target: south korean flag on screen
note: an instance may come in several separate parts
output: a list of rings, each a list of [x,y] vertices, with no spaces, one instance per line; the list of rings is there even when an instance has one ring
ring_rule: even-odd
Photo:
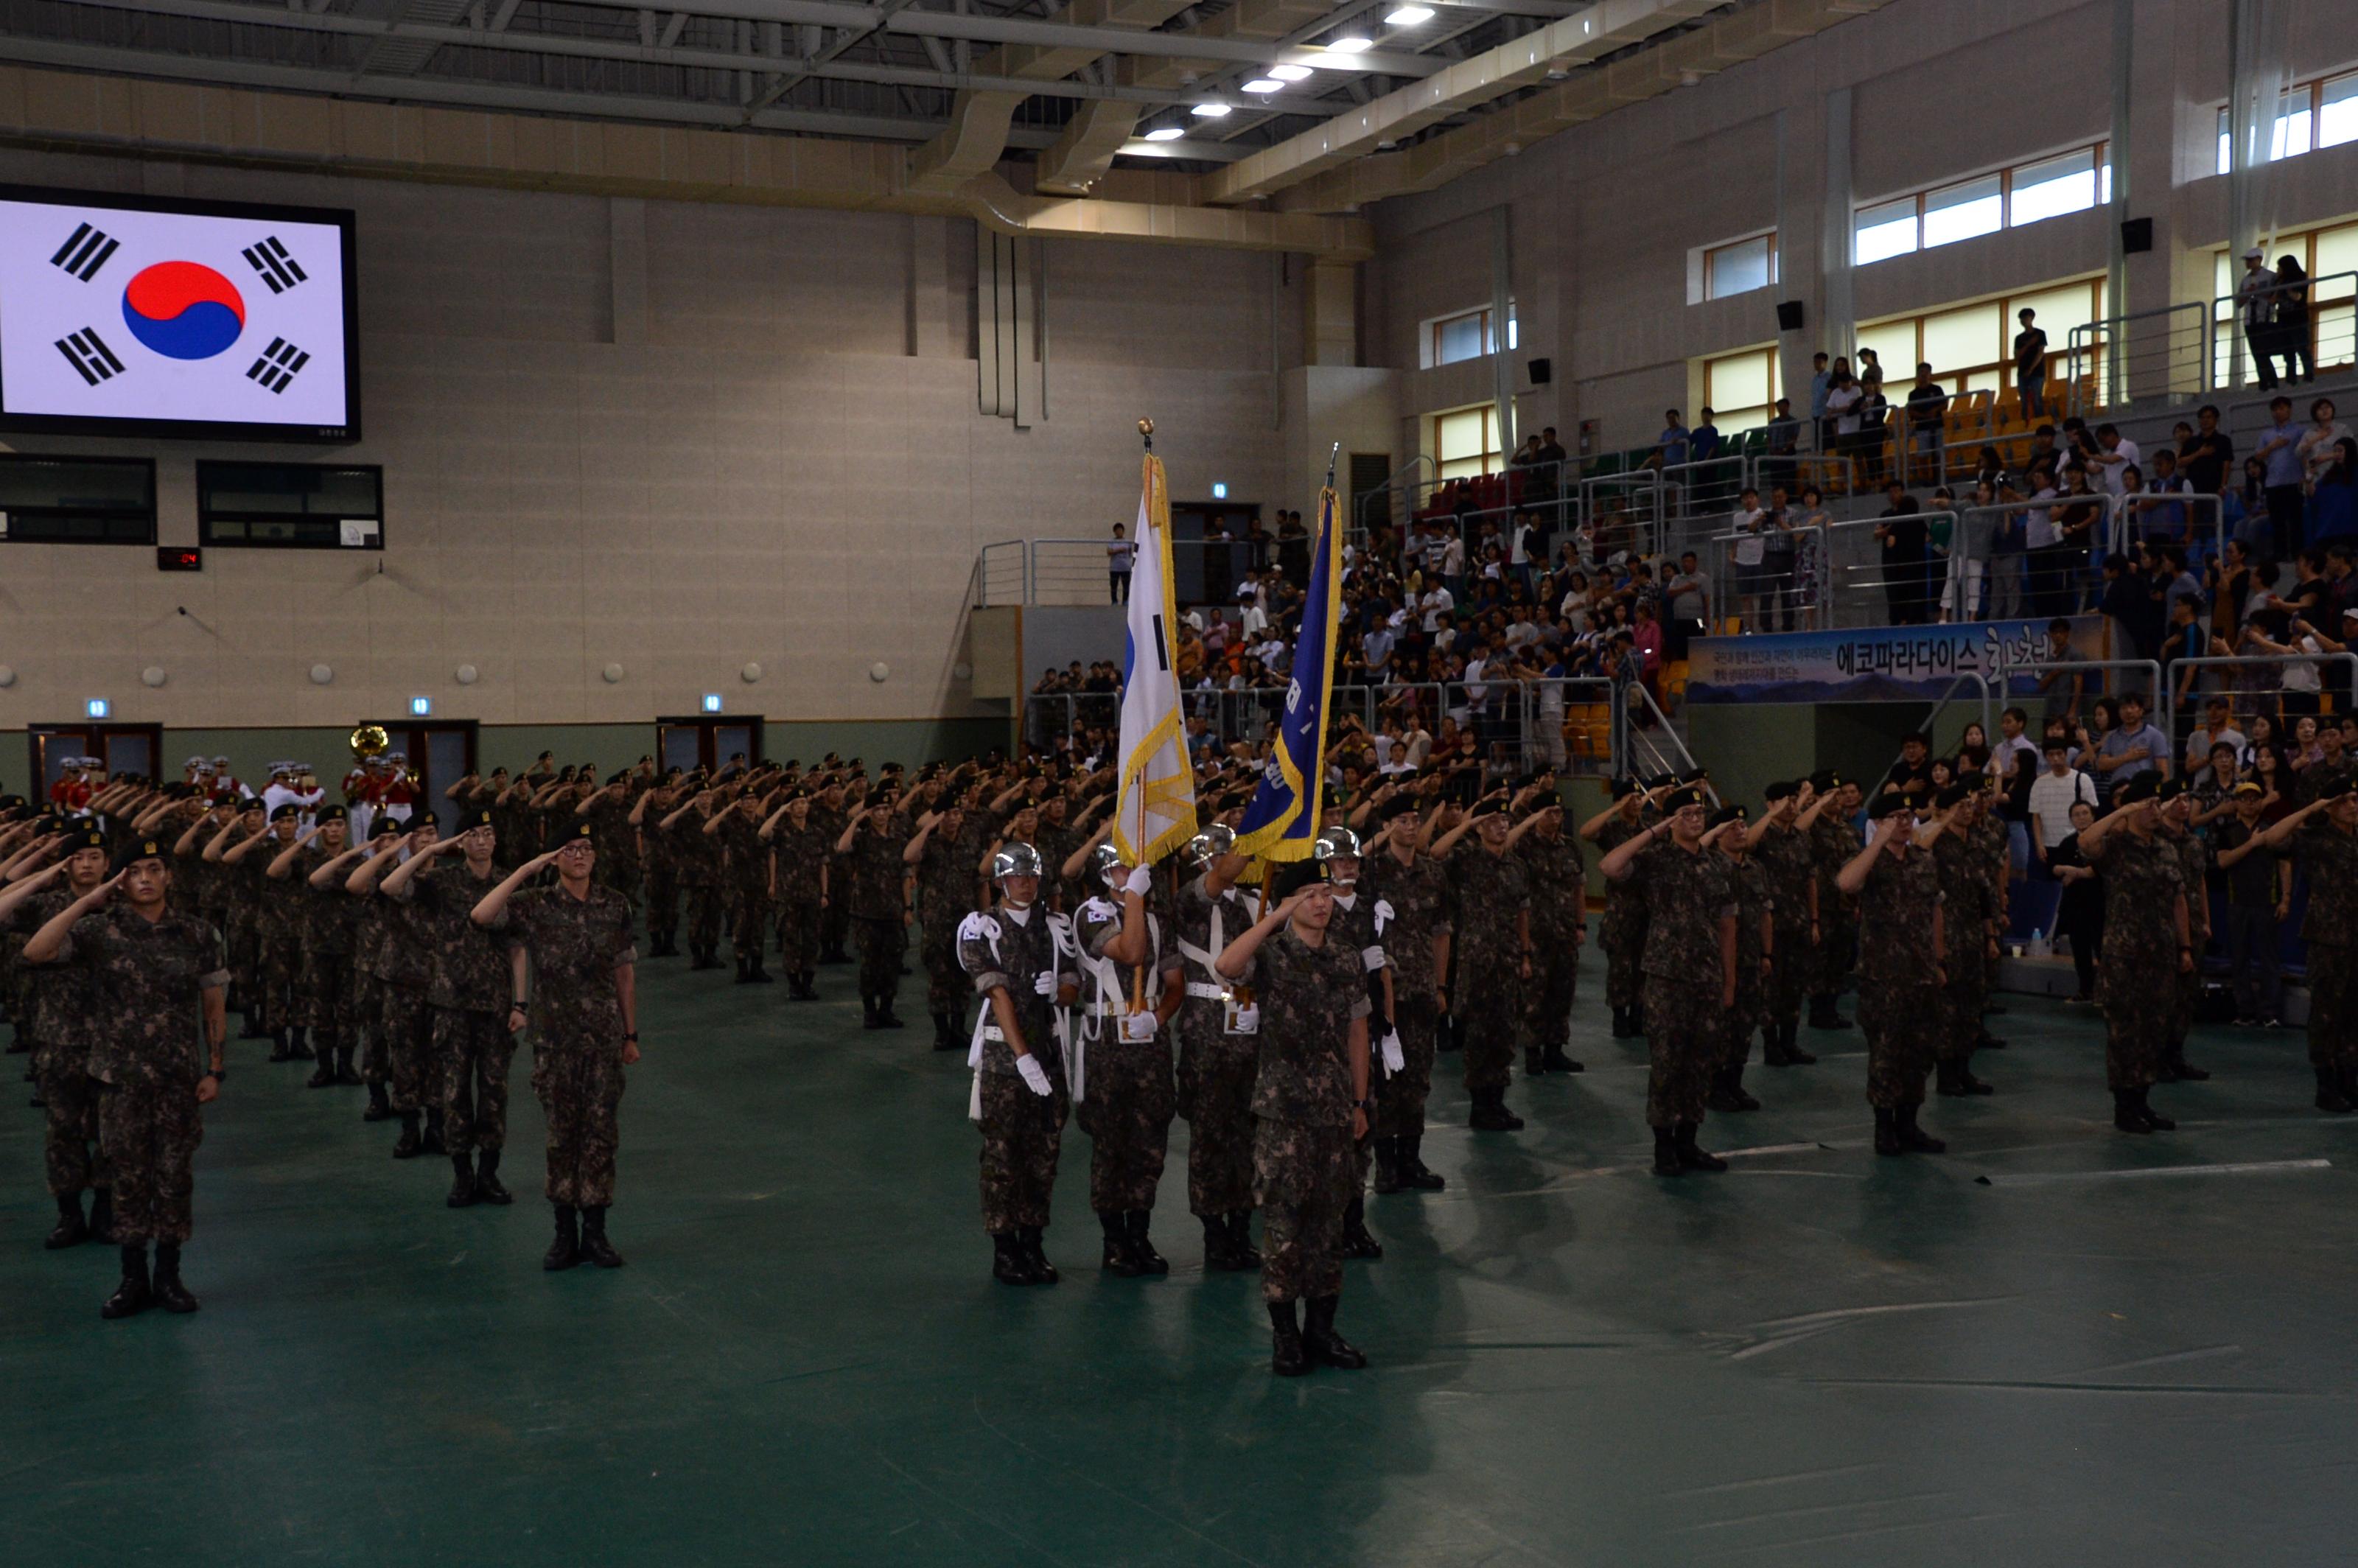
[[[341,232],[332,224],[0,200],[0,412],[12,416],[70,416],[306,427],[327,432],[348,427]]]

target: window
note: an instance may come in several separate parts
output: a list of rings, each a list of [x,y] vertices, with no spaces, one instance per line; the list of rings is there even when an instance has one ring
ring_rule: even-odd
[[[1704,254],[1703,297],[1716,299],[1763,288],[1778,281],[1776,235],[1772,232],[1706,249]]]
[[[2099,144],[1856,210],[1854,220],[1854,265],[1859,265],[2088,209],[2110,200],[2111,183],[2106,145]]]
[[[1466,478],[1498,471],[1503,468],[1495,405],[1487,405],[1433,416],[1433,445],[1441,481]]]
[[[2337,77],[2310,81],[2292,88],[2280,101],[2270,135],[2270,162],[2358,140],[2358,71]],[[2232,168],[2233,128],[2229,106],[2217,110],[2217,174],[2227,174]]]
[[[152,545],[157,541],[155,464],[147,460],[65,458],[0,454],[0,539],[16,543]]]
[[[2104,279],[2096,277],[2034,289],[1966,305],[1861,325],[1855,335],[1858,348],[1875,350],[1885,370],[1886,396],[1895,405],[1903,403],[1921,362],[1932,364],[1932,377],[1953,395],[1987,390],[2004,400],[2013,396],[2012,343],[2019,326],[2017,312],[2027,308],[2035,311],[2034,325],[2048,335],[2050,379],[2065,379],[2073,373],[2070,353],[2072,330],[2101,319],[2104,312]],[[2095,373],[2097,351],[2083,354],[2077,373],[2083,376]]]
[[[1724,438],[1767,425],[1773,412],[1774,400],[1779,395],[1777,351],[1771,345],[1710,358],[1704,362],[1703,406],[1713,409],[1713,421]]]
[[[2319,373],[2358,363],[2358,222],[2318,230],[2278,235],[2267,248],[2267,261],[2272,267],[2287,254],[2300,264],[2310,278],[2310,354]],[[2246,384],[2257,376],[2238,325],[2235,295],[2244,270],[2235,247],[2224,247],[2214,253],[2214,385],[2234,385],[2239,348],[2244,360],[2243,374]]]
[[[1492,312],[1487,307],[1428,321],[1423,358],[1427,369],[1498,352],[1491,325]],[[1518,323],[1510,302],[1506,347],[1510,351],[1519,347]]]
[[[200,461],[197,466],[198,508],[201,543],[206,546],[383,549],[382,470],[378,467]]]

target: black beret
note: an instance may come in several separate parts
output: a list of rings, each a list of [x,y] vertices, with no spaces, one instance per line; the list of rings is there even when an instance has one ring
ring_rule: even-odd
[[[1644,781],[1646,788],[1650,790],[1666,788],[1679,782],[1675,774],[1668,773],[1663,773],[1647,777]]]
[[[1692,786],[1683,786],[1674,790],[1661,801],[1661,808],[1665,814],[1673,814],[1691,806],[1700,807],[1706,804],[1705,798],[1701,791]]]
[[[1764,801],[1771,804],[1796,796],[1799,792],[1798,783],[1788,781],[1779,781],[1768,784],[1763,791]]]
[[[1680,784],[1696,784],[1706,780],[1709,775],[1707,768],[1697,766],[1682,772],[1676,776]]]
[[[2130,806],[2157,798],[2158,782],[2151,773],[2138,774],[2115,789],[2112,798],[2115,806]]]
[[[2166,802],[2176,800],[2188,792],[2183,779],[2173,777],[2164,780],[2156,786],[2155,796],[2158,801]]]
[[[593,827],[585,819],[577,819],[572,825],[557,835],[559,848],[578,841],[592,840],[594,834]]]
[[[460,814],[454,826],[454,833],[463,833],[480,828],[494,827],[494,814],[490,808],[474,808]]]
[[[297,818],[301,815],[300,807],[291,802],[285,802],[270,811],[269,820],[274,823],[283,819]]]
[[[1747,809],[1739,805],[1728,805],[1721,807],[1711,815],[1707,821],[1707,828],[1716,828],[1731,822],[1743,824],[1747,819]]]
[[[108,840],[103,831],[93,827],[76,829],[70,837],[68,843],[63,848],[63,852],[69,855],[91,849],[103,850],[108,848]]]
[[[120,852],[114,862],[113,868],[114,874],[121,874],[141,860],[154,859],[167,860],[167,850],[162,841],[155,838],[142,838],[132,841]]]
[[[1809,775],[1809,782],[1818,794],[1827,794],[1840,787],[1844,782],[1836,770],[1824,769]]]
[[[1281,901],[1308,886],[1325,885],[1323,871],[1315,861],[1306,859],[1302,860],[1271,864],[1272,875],[1270,895],[1272,900]]]
[[[1974,793],[1971,787],[1962,784],[1952,784],[1937,792],[1934,797],[1934,805],[1944,809],[1959,805]]]
[[[1915,810],[1915,803],[1908,795],[1897,790],[1887,790],[1879,794],[1868,804],[1867,810],[1871,818],[1879,820],[1900,812]]]
[[[320,807],[315,815],[315,822],[321,825],[330,822],[347,820],[348,815],[346,808],[340,805],[330,804]]]
[[[1376,814],[1379,821],[1388,823],[1402,816],[1419,813],[1422,809],[1421,801],[1412,793],[1403,793],[1388,799]]]
[[[1643,786],[1633,777],[1620,776],[1610,781],[1609,788],[1612,798],[1617,801],[1639,793]]]

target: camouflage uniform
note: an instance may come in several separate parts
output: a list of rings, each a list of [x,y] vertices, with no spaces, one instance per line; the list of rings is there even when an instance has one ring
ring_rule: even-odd
[[[1160,1028],[1150,1041],[1121,1040],[1119,1022],[1129,1011],[1132,968],[1111,964],[1104,955],[1121,929],[1123,908],[1109,899],[1092,899],[1082,905],[1075,923],[1076,944],[1096,973],[1083,979],[1080,1029],[1087,1044],[1077,1119],[1091,1139],[1091,1206],[1100,1215],[1151,1212],[1166,1157],[1169,1126],[1175,1111],[1172,1054],[1166,1033]],[[1139,999],[1145,1011],[1156,1011],[1166,982],[1177,980],[1178,958],[1163,946],[1161,922],[1148,914],[1148,955]]]
[[[633,780],[622,799],[603,793],[584,816],[592,828],[592,845],[595,856],[593,879],[624,897],[625,903],[634,905],[638,900],[642,873],[638,833],[628,818],[640,786]]]
[[[2158,832],[2146,839],[2123,827],[2102,838],[2090,862],[2100,872],[2105,901],[2098,997],[2107,1020],[2107,1086],[2115,1091],[2146,1089],[2158,1080],[2177,1005],[2175,981],[2178,942],[2173,903],[2183,889],[2183,869],[2175,850]]]
[[[1253,1097],[1255,1195],[1264,1217],[1263,1294],[1271,1304],[1337,1296],[1341,1291],[1345,1215],[1355,1193],[1351,1125],[1353,1092],[1348,1051],[1349,1024],[1370,1012],[1359,955],[1328,935],[1322,946],[1309,947],[1286,925],[1261,942],[1248,970],[1260,1012],[1256,1084]]]
[[[1989,915],[2002,936],[2012,872],[2010,831],[2006,823],[1996,811],[1985,806],[1974,826],[1972,842],[1986,878]],[[1995,946],[1984,942],[1979,957],[1983,977],[1978,1005],[1986,1010],[1989,997],[1998,989],[2000,957]],[[1976,1040],[1982,1037],[1983,1030],[1977,1019],[1974,1030]]]
[[[1178,898],[1174,935],[1184,963],[1185,999],[1175,1019],[1177,1047],[1175,1109],[1189,1121],[1188,1195],[1190,1212],[1199,1217],[1225,1217],[1252,1208],[1252,1096],[1260,1050],[1255,1033],[1228,1032],[1229,983],[1211,968],[1222,947],[1254,923],[1248,895],[1232,886],[1215,901],[1206,890],[1206,879],[1200,874],[1183,886]],[[1215,909],[1218,915],[1218,933],[1213,931]]]
[[[915,870],[923,964],[927,979],[927,1011],[932,1014],[957,1014],[970,990],[957,956],[957,928],[972,903],[978,879],[979,853],[969,856],[962,835],[946,835],[938,831],[928,838]]]
[[[1511,854],[1492,854],[1471,832],[1449,853],[1447,863],[1457,903],[1453,1013],[1464,1022],[1464,1081],[1468,1090],[1503,1089],[1510,1083],[1515,1043],[1523,1027],[1526,982],[1520,971],[1523,958],[1517,917],[1529,902],[1528,876],[1523,863]]]
[[[901,959],[906,945],[904,837],[898,832],[896,821],[864,820],[844,861],[849,878],[849,903],[860,957],[859,985],[863,997],[874,996],[886,1010],[898,989]]]
[[[1883,852],[1875,859],[1859,898],[1859,1024],[1868,1049],[1867,1099],[1873,1108],[1888,1111],[1921,1105],[1925,1079],[1936,1058],[1941,958],[1929,940],[1933,916],[1942,904],[1941,880],[1934,855],[1911,845],[1900,859]]]
[[[45,1169],[49,1194],[61,1198],[109,1184],[103,1169],[98,1117],[101,1086],[88,1072],[94,1009],[87,970],[74,967],[25,964],[15,965],[20,979],[16,1014],[20,1037],[31,1042],[30,1068],[45,1108]],[[60,881],[28,898],[15,913],[7,940],[12,955],[21,955],[22,944],[76,901],[76,895]]]
[[[260,896],[258,885],[265,863],[262,851],[258,849],[234,866],[223,861],[211,862],[219,892],[224,903],[227,923],[223,928],[227,947],[227,961],[232,977],[231,996],[240,1008],[254,1013],[254,1022],[265,1030],[270,1026],[262,1016],[264,1008],[261,957]]]
[[[454,1157],[481,1150],[496,1152],[504,1146],[509,1072],[515,1044],[505,1023],[514,992],[505,941],[471,922],[471,910],[501,880],[495,866],[484,879],[474,878],[463,862],[432,869],[404,884],[414,926],[431,948],[434,966],[428,996],[433,1009],[432,1037],[442,1104],[445,1150]]]
[[[1808,838],[1818,882],[1818,937],[1811,991],[1830,1004],[1848,985],[1860,958],[1862,897],[1844,892],[1837,884],[1838,874],[1865,847],[1856,827],[1829,806],[1812,826]]]
[[[640,832],[644,839],[644,881],[648,932],[654,954],[676,953],[681,909],[676,846],[672,837],[659,830],[660,819],[668,813],[651,801],[643,814]]]
[[[2294,836],[2293,847],[2309,890],[2302,925],[2309,1001],[2307,1027],[2310,1062],[2316,1069],[2347,1075],[2358,1070],[2358,833],[2345,833],[2330,823],[2313,818]]]
[[[2358,759],[2354,759],[2346,752],[2330,762],[2321,759],[2300,771],[2298,782],[2296,806],[2304,806],[2326,795],[2337,794],[2358,786]]]
[[[2175,973],[2170,1022],[2165,1056],[2173,1063],[2182,1058],[2185,1044],[2191,1030],[2202,984],[2199,962],[2210,937],[2210,913],[2207,881],[2210,860],[2209,849],[2201,835],[2191,830],[2174,834],[2165,827],[2159,835],[2177,858],[2187,903],[2191,955],[2197,961],[2181,973]]]
[[[1769,1023],[1779,1028],[1799,1025],[1803,998],[1811,987],[1814,954],[1810,934],[1809,892],[1813,876],[1811,838],[1791,827],[1771,826],[1750,854],[1766,876],[1773,922],[1773,960],[1764,1008]]]
[[[1632,878],[1606,884],[1599,939],[1606,956],[1606,988],[1608,1006],[1617,1013],[1628,1012],[1641,1005],[1644,975],[1642,959],[1647,939],[1648,915],[1645,891],[1639,879]],[[1595,839],[1600,854],[1606,854],[1646,830],[1643,822],[1634,823],[1617,816],[1599,831]]]
[[[807,973],[817,968],[822,922],[820,878],[827,858],[827,845],[808,817],[804,827],[796,829],[790,819],[782,819],[773,829],[772,848],[777,881],[775,902],[779,944],[783,965],[789,973]]]
[[[1380,975],[1390,965],[1385,941],[1394,914],[1389,903],[1367,891],[1364,880],[1347,895],[1336,892],[1326,941],[1357,954],[1371,1010],[1383,1005],[1384,994]],[[1365,1188],[1373,1156],[1374,1114],[1369,1112],[1369,1136],[1357,1141],[1353,1154],[1357,1178],[1353,1189],[1355,1195]],[[1370,1098],[1374,1092],[1374,1080],[1381,1075],[1379,1034],[1370,1018]]]
[[[741,805],[732,806],[717,836],[723,857],[723,875],[733,955],[741,965],[758,961],[765,949],[770,902],[770,846],[759,838],[759,822],[748,819]]]
[[[1378,1104],[1371,1129],[1377,1137],[1419,1138],[1422,1134],[1437,1044],[1440,979],[1433,963],[1433,937],[1452,932],[1447,876],[1439,861],[1422,854],[1405,867],[1388,849],[1364,860],[1361,886],[1392,907],[1392,925],[1386,933],[1385,952],[1393,972],[1394,1029],[1401,1038],[1403,1065],[1399,1073],[1379,1074],[1370,1087]]]
[[[834,849],[849,816],[847,808],[828,807],[822,803],[813,806],[808,818],[810,825],[819,830],[825,861],[829,871],[827,897],[821,916],[819,931],[822,962],[844,962],[844,945],[850,932],[850,904],[847,858],[836,855]]]
[[[1585,932],[1586,871],[1577,838],[1564,834],[1544,840],[1532,831],[1518,843],[1517,852],[1524,863],[1530,901],[1534,973],[1526,991],[1525,1041],[1528,1053],[1559,1052],[1566,1042],[1572,1009],[1575,1000],[1580,951],[1576,939]]]
[[[1931,1024],[1935,1036],[1935,1060],[1943,1065],[1966,1065],[1979,1042],[1985,995],[1984,957],[1987,947],[1985,922],[1996,917],[1986,869],[1974,845],[1952,831],[1942,831],[1931,849],[1940,888],[1943,926],[1942,963],[1944,977],[1940,989],[1937,1022]]]
[[[267,1033],[305,1026],[311,1022],[308,998],[301,989],[302,957],[301,913],[307,903],[305,892],[289,879],[269,879],[266,867],[287,848],[273,835],[247,853],[240,867],[252,866],[256,903],[255,925],[261,991],[261,1023]]]
[[[430,941],[421,932],[422,915],[415,904],[373,895],[368,905],[375,911],[380,935],[375,960],[378,981],[378,1017],[373,1032],[372,1056],[378,1076],[369,1081],[385,1083],[392,1109],[408,1114],[440,1103],[439,1084],[434,1073],[434,1015],[429,998],[434,968]]]
[[[959,959],[983,1002],[983,1031],[976,1066],[979,1104],[981,1207],[984,1230],[995,1237],[1047,1227],[1064,1125],[1071,1108],[1065,1090],[1065,1069],[1054,1029],[1055,998],[1037,993],[1036,978],[1047,974],[1055,986],[1071,982],[1075,975],[1056,946],[1045,904],[1034,903],[1027,913],[1008,909],[975,914],[960,925]],[[988,998],[993,988],[1005,989],[1022,1032],[1024,1046],[1045,1071],[1054,1092],[1037,1096],[1020,1076],[1013,1049],[1001,1034]]]
[[[494,864],[503,871],[513,870],[537,853],[532,847],[535,837],[533,816],[524,788],[518,787],[504,799],[494,799],[488,808],[492,812],[496,844]]]
[[[336,890],[352,907],[352,952],[350,959],[353,1004],[352,1042],[363,1083],[381,1087],[387,1082],[388,1044],[384,1030],[385,1006],[381,973],[389,901],[373,896],[362,898],[349,892],[339,883]]]
[[[323,889],[312,887],[308,879],[331,857],[317,841],[297,858],[287,880],[293,884],[295,918],[302,946],[301,985],[315,1046],[322,1053],[352,1050],[356,1018],[352,960],[357,905],[339,881]]]
[[[124,1247],[188,1242],[192,1227],[193,1158],[203,1134],[196,1086],[209,1069],[204,1057],[201,992],[228,985],[222,942],[214,929],[194,917],[168,912],[153,923],[120,903],[78,919],[54,962],[80,970],[91,1005],[86,1073],[99,1084],[98,1134],[112,1173],[114,1238]]]
[[[547,1131],[545,1195],[558,1206],[602,1209],[613,1203],[620,1103],[625,1085],[623,1023],[615,971],[636,961],[632,910],[621,892],[593,881],[585,898],[576,898],[558,885],[515,894],[491,928],[512,948],[521,947],[530,955],[535,1049],[531,1085],[543,1108]]]
[[[1720,1011],[1722,1048],[1716,1065],[1723,1069],[1741,1069],[1748,1061],[1753,1035],[1767,1017],[1768,986],[1761,961],[1771,951],[1763,941],[1764,924],[1773,919],[1774,903],[1766,869],[1757,858],[1748,855],[1741,860],[1724,855],[1736,914],[1736,999],[1735,1008]]]
[[[1642,997],[1650,1054],[1647,1120],[1656,1130],[1702,1123],[1710,1080],[1725,1050],[1721,922],[1736,914],[1736,893],[1727,859],[1711,850],[1686,851],[1666,833],[1637,857],[1628,880],[1641,882],[1648,913],[1647,937],[1641,960],[1645,982]]]
[[[690,951],[699,961],[710,961],[717,949],[721,925],[721,847],[716,837],[704,831],[710,819],[701,809],[692,806],[667,831],[679,886],[685,894]]]

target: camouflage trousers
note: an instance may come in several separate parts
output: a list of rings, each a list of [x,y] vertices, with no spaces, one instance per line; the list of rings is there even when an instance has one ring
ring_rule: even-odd
[[[1645,938],[1644,925],[1624,920],[1601,938],[1606,959],[1606,990],[1608,1005],[1617,1011],[1624,1011],[1641,1005],[1644,978],[1639,968]]]
[[[1831,919],[1822,917],[1812,989],[1814,993],[1829,996],[1838,995],[1848,986],[1855,968],[1860,928],[1856,918],[1838,915]]]
[[[1647,1119],[1650,1127],[1663,1128],[1703,1122],[1710,1078],[1725,1054],[1726,1026],[1716,989],[1710,981],[1648,973],[1642,998],[1650,1055]]]
[[[191,1084],[177,1083],[158,1086],[99,1086],[98,1130],[112,1175],[116,1238],[122,1245],[185,1244],[192,1234],[193,1159],[203,1135],[200,1110]]]
[[[722,892],[717,885],[698,883],[685,888],[689,941],[692,952],[716,951],[720,935],[723,909]]]
[[[2307,1027],[2309,1058],[2314,1067],[2338,1067],[2358,1065],[2358,954],[2347,946],[2309,942],[2307,982],[2310,995]]]
[[[1524,998],[1529,984],[1520,976],[1520,955],[1510,953],[1493,962],[1468,953],[1458,962],[1458,986],[1453,993],[1453,1010],[1464,1023],[1463,1048],[1464,1082],[1468,1090],[1503,1088],[1511,1082],[1515,1047],[1524,1026]]]
[[[306,952],[301,976],[308,1022],[314,1032],[313,1044],[320,1049],[349,1047],[353,1044],[357,1016],[353,970],[350,952]]]
[[[1525,986],[1524,1041],[1527,1047],[1541,1050],[1561,1049],[1567,1041],[1571,1011],[1576,998],[1579,948],[1567,942],[1553,951],[1543,942],[1541,952],[1533,957],[1534,976]]]
[[[300,953],[292,941],[266,933],[259,944],[256,966],[260,1022],[265,1032],[302,1026],[309,1022],[308,1006],[298,989]]]
[[[957,950],[956,935],[957,921],[954,918],[928,917],[921,928],[921,959],[927,979],[927,1011],[956,1014],[963,1009],[972,992],[971,983],[961,966]]]
[[[1091,1207],[1098,1214],[1152,1210],[1166,1159],[1169,1128],[1176,1109],[1171,1049],[1163,1037],[1143,1044],[1113,1042],[1109,1034],[1088,1046],[1084,1098],[1074,1107],[1080,1125],[1092,1140],[1090,1168]]]
[[[2147,955],[2123,952],[2108,942],[2098,980],[2099,1001],[2106,1021],[2106,1063],[2108,1087],[2115,1091],[2146,1088],[2158,1082],[2177,1002],[2173,976],[2168,967],[2175,958],[2166,947]],[[2316,1030],[2314,1010],[2309,1028]]]
[[[60,1197],[108,1185],[100,1142],[99,1110],[101,1084],[89,1076],[79,1060],[52,1065],[37,1053],[37,1084],[45,1107],[45,1172],[49,1194]]]
[[[641,864],[635,855],[600,855],[597,863],[597,881],[619,894],[635,909],[640,901],[643,875]]]
[[[369,1045],[362,1074],[365,1082],[386,1086],[389,1103],[395,1111],[413,1111],[424,1108],[429,1079],[428,1067],[435,1058],[432,1009],[425,987],[379,981],[376,1019],[369,1033]]]
[[[906,927],[900,918],[860,918],[853,923],[860,956],[859,977],[860,994],[889,999],[897,994],[901,962],[906,942]]]
[[[1210,999],[1191,999],[1184,1004],[1176,1073],[1176,1109],[1189,1121],[1188,1201],[1190,1212],[1200,1217],[1244,1212],[1252,1208],[1252,1152],[1255,1120],[1249,1108],[1258,1075],[1258,1046],[1255,1035],[1228,1035],[1221,1031],[1222,1004]],[[1198,1022],[1197,1009],[1208,1010]]]
[[[437,1006],[433,1010],[432,1034],[434,1055],[439,1073],[445,1147],[452,1155],[504,1147],[509,1072],[515,1044],[501,1014]]]
[[[778,944],[784,968],[790,973],[815,969],[817,964],[821,912],[815,891],[798,897],[791,894],[779,900],[777,910]]]
[[[2171,1015],[2168,1043],[2172,1051],[2181,1052],[2191,1030],[2202,989],[2202,981],[2198,965],[2176,976],[2173,989]],[[2192,944],[2196,955],[2200,956],[2204,945],[2204,938],[2197,934]]]
[[[1742,1067],[1747,1062],[1754,1035],[1766,1012],[1766,988],[1758,979],[1739,981],[1736,1007],[1719,1011],[1721,1048],[1716,1065],[1730,1070]]]
[[[1773,930],[1773,965],[1767,991],[1765,1009],[1768,1021],[1779,1025],[1799,1022],[1804,999],[1812,988],[1813,959],[1806,922],[1794,926],[1776,925]]]
[[[839,951],[848,938],[850,928],[850,917],[848,900],[841,887],[841,881],[838,875],[835,893],[824,903],[820,919],[820,935],[823,947],[829,951]]]
[[[1877,1109],[1896,1109],[1922,1103],[1925,1081],[1939,1051],[1941,1002],[1940,987],[1931,984],[1863,984],[1856,1016],[1868,1052],[1867,1100]]]
[[[1038,1096],[1015,1073],[984,1073],[980,1076],[980,1192],[983,1229],[994,1237],[1023,1227],[1045,1228],[1050,1222],[1051,1198],[1069,1104],[1062,1092]]]
[[[1986,996],[1978,954],[1952,958],[1946,968],[1950,978],[1938,989],[1935,1059],[1942,1065],[1963,1065],[1970,1061],[1982,1035],[1982,1017]]]
[[[242,909],[233,910],[225,932],[225,957],[231,978],[229,999],[232,1004],[240,1008],[259,1008],[260,973],[259,936],[251,916]]]
[[[1387,1076],[1378,1070],[1371,1088],[1377,1106],[1372,1131],[1379,1137],[1413,1137],[1422,1134],[1437,1044],[1440,1010],[1435,997],[1396,997],[1394,1024],[1401,1041],[1403,1064],[1400,1072]]]
[[[1339,1295],[1343,1281],[1343,1227],[1346,1211],[1355,1194],[1353,1141],[1350,1125],[1304,1125],[1257,1119],[1253,1152],[1255,1195],[1263,1212],[1262,1286],[1265,1300],[1275,1303]]]
[[[758,959],[765,949],[770,904],[766,888],[740,887],[730,890],[730,934],[734,956],[741,960]]]
[[[531,1077],[533,1089],[542,1107],[547,1130],[545,1195],[552,1203],[576,1207],[606,1207],[613,1203],[619,1134],[618,1110],[624,1091],[626,1072],[616,1048],[601,1045],[553,1050],[546,1040],[536,1044]]]
[[[680,889],[676,872],[666,868],[648,871],[645,877],[646,923],[654,945],[670,946],[675,944],[680,923]]]

